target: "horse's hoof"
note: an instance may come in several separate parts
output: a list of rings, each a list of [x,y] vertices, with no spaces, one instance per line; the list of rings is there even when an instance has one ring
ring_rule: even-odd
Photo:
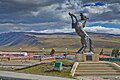
[[[68,14],[71,15],[70,11]]]

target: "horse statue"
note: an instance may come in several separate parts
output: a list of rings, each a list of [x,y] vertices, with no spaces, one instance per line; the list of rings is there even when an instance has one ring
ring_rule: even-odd
[[[83,29],[85,27],[86,21],[89,19],[87,17],[82,14],[84,13],[80,13],[80,15],[81,19],[79,21],[75,15],[69,12],[70,17],[71,15],[72,23],[72,28],[74,28],[79,37],[80,36],[81,37],[81,41],[82,47],[76,52],[79,53],[84,53],[86,49],[88,46],[89,43],[89,52],[92,52],[93,54],[93,50],[92,41],[88,35]]]

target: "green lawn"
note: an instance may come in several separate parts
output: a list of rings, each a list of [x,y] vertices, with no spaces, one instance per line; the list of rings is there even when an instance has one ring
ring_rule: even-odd
[[[32,74],[45,75],[52,76],[65,77],[72,77],[68,74],[70,74],[70,71],[72,67],[73,64],[74,63],[67,60],[58,60],[61,61],[63,64],[63,70],[61,71],[55,71],[53,70],[54,64],[56,62],[48,63],[42,63],[42,64],[31,67],[25,69],[15,70],[18,72],[27,73]]]

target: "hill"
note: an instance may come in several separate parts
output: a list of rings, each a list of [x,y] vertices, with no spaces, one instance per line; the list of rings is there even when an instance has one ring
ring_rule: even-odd
[[[20,51],[18,50],[27,51],[39,51],[43,49],[41,48],[45,48],[45,50],[49,51],[53,48],[55,48],[57,50],[65,50],[65,48],[68,48],[69,51],[73,51],[74,52],[79,49],[81,45],[79,36],[78,36],[74,33],[55,33],[57,34],[53,33],[49,34],[43,33],[38,33],[22,32],[11,32],[9,33],[4,33],[0,34],[0,50],[3,51],[3,50],[6,51]],[[96,52],[100,52],[101,49],[104,48],[104,51],[107,52],[111,52],[112,48],[120,48],[120,36],[118,35],[107,34],[103,34],[89,33],[89,34],[93,41],[94,47]]]
[[[0,49],[3,50],[15,50],[13,49],[17,50],[20,50],[20,48],[24,48],[29,49],[40,45],[41,43],[38,41],[37,40],[35,36],[28,35],[27,33],[13,32],[9,32],[11,33],[4,33],[0,34]]]

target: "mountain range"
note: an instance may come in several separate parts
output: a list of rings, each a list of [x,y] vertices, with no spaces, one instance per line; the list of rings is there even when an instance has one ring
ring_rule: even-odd
[[[27,33],[17,32],[10,32],[8,33],[4,33],[0,34],[0,49],[4,50],[11,49],[11,50],[15,48],[19,48],[17,50],[21,49],[21,47],[27,48],[36,47],[34,46],[39,46],[41,43],[38,41],[37,40],[35,36],[29,35]]]
[[[17,51],[22,49],[23,50],[38,50],[44,46],[49,48],[53,46],[52,44],[50,47],[49,43],[50,45],[50,41],[46,42],[45,41],[45,40],[50,39],[49,36],[50,35],[54,36],[56,35],[60,35],[58,36],[63,35],[65,35],[65,37],[68,36],[76,36],[76,33],[43,33],[27,32],[10,32],[8,33],[1,33],[0,36],[0,50],[6,50],[4,51],[8,50],[12,51],[17,50]],[[114,36],[119,37],[120,35],[109,34],[97,33],[89,33],[89,35],[96,36],[103,36],[104,38],[108,37],[112,38]],[[45,34],[46,36],[46,38],[44,38]],[[118,44],[117,47],[119,47]],[[43,37],[41,37],[42,35]],[[64,38],[63,36],[62,38]]]

